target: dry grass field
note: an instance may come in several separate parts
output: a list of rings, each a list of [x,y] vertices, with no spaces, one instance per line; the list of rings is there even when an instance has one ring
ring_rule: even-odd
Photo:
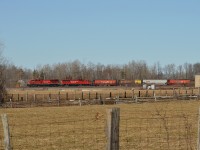
[[[106,130],[105,126],[106,122],[106,109],[113,107],[120,107],[120,149],[123,150],[171,150],[192,150],[197,148],[197,138],[198,110],[200,105],[200,101],[193,100],[191,101],[179,101],[161,102],[124,105],[100,105],[83,106],[61,107],[45,107],[23,108],[18,108],[0,109],[0,114],[5,113],[8,115],[11,137],[12,148],[15,149],[25,150],[34,149],[46,149],[88,150],[101,150],[106,148]],[[3,149],[3,136],[2,125],[0,122],[0,149]]]

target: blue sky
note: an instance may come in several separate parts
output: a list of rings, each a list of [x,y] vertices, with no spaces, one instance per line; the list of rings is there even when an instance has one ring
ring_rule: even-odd
[[[34,68],[39,65],[69,62],[77,59],[86,64],[89,62],[105,64],[125,64],[133,60],[137,61],[142,60],[146,61],[150,65],[159,61],[163,65],[174,63],[177,65],[186,63],[193,63],[200,62],[200,0],[100,0],[9,0],[0,0],[0,40],[4,45],[3,55],[17,66],[25,68]]]

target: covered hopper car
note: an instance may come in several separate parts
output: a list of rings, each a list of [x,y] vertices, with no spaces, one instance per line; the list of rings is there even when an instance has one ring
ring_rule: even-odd
[[[148,79],[147,81],[146,79],[142,81],[143,84],[152,85],[152,84],[159,85],[167,85],[167,80],[152,80],[154,79],[150,80]]]

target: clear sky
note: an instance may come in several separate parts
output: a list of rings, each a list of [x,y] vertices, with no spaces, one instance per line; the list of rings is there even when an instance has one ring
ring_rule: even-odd
[[[125,64],[132,60],[138,61],[143,59],[150,65],[159,61],[162,65],[174,63],[177,65],[186,63],[193,63],[200,62],[200,0],[0,0],[0,41],[5,45],[3,55],[17,66],[27,68],[34,68],[39,65],[69,62],[77,59],[86,64],[89,62],[105,64]]]

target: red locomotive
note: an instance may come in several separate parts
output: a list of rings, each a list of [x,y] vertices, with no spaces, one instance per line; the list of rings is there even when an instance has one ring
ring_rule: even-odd
[[[55,79],[51,80],[44,80],[36,79],[34,80],[29,80],[27,86],[33,87],[36,86],[59,86],[60,84],[59,80]]]
[[[92,82],[88,80],[61,80],[61,84],[60,82],[61,86],[88,86],[92,85]]]

